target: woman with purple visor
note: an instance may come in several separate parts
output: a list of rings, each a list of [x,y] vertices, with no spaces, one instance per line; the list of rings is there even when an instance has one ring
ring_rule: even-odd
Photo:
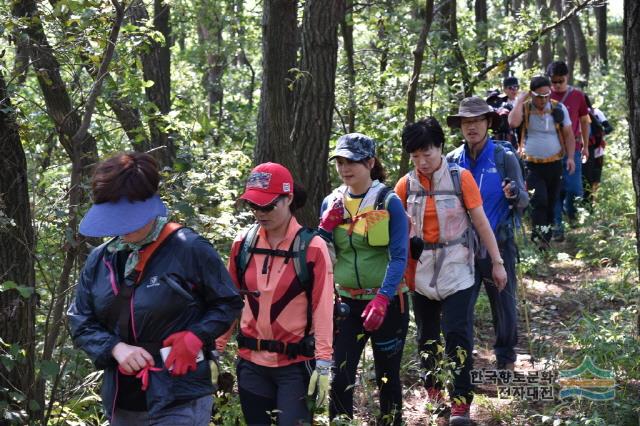
[[[80,224],[80,233],[90,237],[114,237],[91,251],[83,268],[68,315],[73,340],[89,357],[97,369],[103,369],[102,402],[111,425],[209,425],[214,387],[208,362],[215,338],[224,333],[239,315],[243,302],[216,251],[208,241],[194,231],[169,221],[166,207],[157,193],[159,181],[158,166],[149,154],[130,152],[116,155],[98,164],[92,179],[92,194],[94,203]]]

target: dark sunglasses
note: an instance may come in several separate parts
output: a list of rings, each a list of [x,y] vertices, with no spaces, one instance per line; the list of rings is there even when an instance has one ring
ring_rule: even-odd
[[[266,213],[272,212],[277,206],[280,201],[283,197],[284,196],[278,196],[273,202],[267,205],[263,206],[258,205],[248,201],[246,201],[246,205],[250,208],[249,209],[255,212],[257,211],[261,212]]]
[[[518,90],[519,88],[519,86],[517,85],[514,85],[510,86],[506,86],[507,89],[514,90]]]

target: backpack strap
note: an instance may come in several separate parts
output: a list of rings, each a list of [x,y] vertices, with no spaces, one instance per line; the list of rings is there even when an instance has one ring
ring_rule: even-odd
[[[376,200],[374,205],[374,209],[377,210],[382,210],[386,209],[387,197],[393,189],[385,185],[378,193],[376,197]]]
[[[525,148],[528,131],[529,121],[529,117],[531,110],[531,101],[527,101],[523,106],[523,124],[521,125],[520,138],[518,153],[522,159],[526,159]],[[564,138],[562,131],[561,123],[556,123],[554,119],[554,124],[562,151],[560,154],[560,158],[562,158],[566,152],[566,148]],[[562,103],[552,99],[550,99],[551,107],[551,113],[556,108],[562,108],[558,105]]]
[[[507,177],[506,168],[506,158],[505,160],[506,153],[506,149],[500,144],[494,142],[494,160],[496,165],[496,169],[497,169],[502,181]]]
[[[241,289],[239,290],[247,292],[247,288],[245,283],[244,276],[253,252],[251,249],[255,247],[259,238],[258,232],[259,226],[257,223],[251,226],[246,233],[241,242],[240,250],[238,252],[235,259],[236,269],[236,277]]]
[[[456,164],[448,162],[448,166],[451,178],[453,183],[454,189],[453,193],[458,196],[463,206],[465,206],[464,201],[462,196],[461,181],[460,168]],[[451,194],[451,191],[433,191],[435,196],[435,193],[444,194]]]
[[[297,233],[292,244],[294,268],[296,273],[297,278],[304,290],[307,298],[307,321],[305,329],[305,337],[310,334],[312,322],[312,313],[313,309],[312,302],[312,295],[313,279],[306,260],[307,250],[312,240],[316,234],[315,230],[303,227]]]
[[[573,90],[574,89],[573,86],[568,86],[568,88],[561,100],[559,102],[564,104],[569,95]]]
[[[288,250],[283,250],[259,248],[256,247],[259,237],[259,224],[254,224],[249,229],[242,240],[240,249],[236,257],[236,267],[237,279],[240,286],[241,292],[247,293],[247,288],[244,276],[248,267],[251,257],[255,254],[266,254],[265,262],[263,265],[263,270],[265,274],[268,266],[268,256],[272,256],[285,257],[285,263],[288,263],[291,258],[293,261],[296,277],[303,289],[307,298],[307,324],[305,328],[305,336],[310,334],[312,319],[312,292],[313,278],[306,261],[307,251],[311,241],[316,234],[315,230],[303,227],[297,232]]]

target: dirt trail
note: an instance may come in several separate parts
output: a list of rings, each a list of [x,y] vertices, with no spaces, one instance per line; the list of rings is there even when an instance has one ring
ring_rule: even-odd
[[[568,338],[571,329],[584,311],[593,311],[602,306],[602,301],[594,300],[592,296],[581,289],[581,284],[598,279],[612,279],[618,271],[611,268],[593,268],[567,254],[559,253],[536,267],[536,273],[524,277],[530,326],[531,332],[527,332],[522,302],[519,303],[519,343],[516,349],[518,357],[515,367],[516,371],[549,370],[550,355],[572,351]],[[471,416],[477,425],[499,425],[526,424],[527,420],[519,409],[522,402],[498,398],[496,385],[483,384],[476,388],[477,395],[472,406]],[[411,368],[403,378],[404,400],[403,417],[407,425],[448,425],[447,417],[433,418],[425,408],[426,390],[419,384],[416,368]],[[476,312],[476,335],[474,357],[474,369],[495,369],[493,350],[493,332],[490,312]],[[366,412],[377,397],[365,399],[362,394],[357,399],[365,405],[360,407],[358,417],[365,420],[362,424],[374,425],[370,414]],[[554,402],[529,402],[529,408],[543,408],[542,404]],[[572,250],[568,245],[562,244],[559,249]],[[530,348],[534,353],[532,364]],[[524,291],[521,283],[519,291]]]

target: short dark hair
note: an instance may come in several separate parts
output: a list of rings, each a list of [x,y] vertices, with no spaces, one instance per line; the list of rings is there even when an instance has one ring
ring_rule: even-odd
[[[427,149],[432,146],[439,148],[443,147],[445,142],[444,133],[440,124],[434,117],[427,117],[417,122],[404,127],[402,135],[402,148],[409,154],[421,149]]]
[[[545,87],[546,86],[550,87],[551,83],[549,78],[545,76],[536,76],[531,79],[529,87],[530,90],[533,91],[541,87]]]
[[[150,154],[135,152],[126,152],[117,154],[97,164],[92,179],[92,194],[94,203],[116,202],[125,196],[129,201],[143,201],[154,195],[158,191],[159,177],[157,161]]]
[[[557,76],[565,76],[569,74],[569,70],[567,64],[562,61],[555,61],[548,65],[546,72],[548,77]]]

